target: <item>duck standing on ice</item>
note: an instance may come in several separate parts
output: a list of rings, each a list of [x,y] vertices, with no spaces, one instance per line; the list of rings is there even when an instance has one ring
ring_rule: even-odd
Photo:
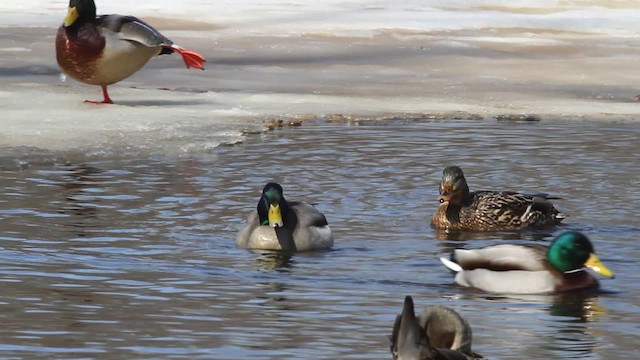
[[[76,80],[84,83],[101,86],[104,97],[103,101],[85,101],[92,103],[109,104],[113,103],[107,92],[107,86],[125,79],[140,69],[152,58],[158,55],[178,53],[182,56],[186,66],[204,70],[205,58],[199,53],[181,48],[144,21],[132,16],[114,15],[96,15],[96,7],[93,0],[70,0],[68,13],[58,31],[56,38],[56,53],[57,61],[64,73]]]

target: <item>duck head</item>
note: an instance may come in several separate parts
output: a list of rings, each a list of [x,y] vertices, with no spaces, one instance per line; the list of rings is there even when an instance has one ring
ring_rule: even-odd
[[[267,183],[263,189],[261,198],[258,204],[257,209],[259,215],[260,225],[268,225],[272,227],[284,227],[284,218],[283,214],[286,214],[288,207],[285,199],[283,195],[283,188],[277,183]]]
[[[561,234],[554,239],[547,252],[547,258],[550,264],[556,269],[561,272],[570,272],[579,270],[584,267],[588,267],[597,273],[606,277],[613,278],[614,276],[613,272],[603,265],[596,255],[592,243],[586,236],[581,233],[573,231],[569,231]]]
[[[63,22],[63,27],[69,27],[78,22],[93,22],[96,18],[96,8],[95,4],[93,0],[70,0],[69,3],[68,12]]]
[[[469,189],[465,178],[462,169],[456,166],[449,166],[444,169],[443,172],[442,180],[439,187],[439,195],[437,199],[441,203],[461,204],[469,195]]]

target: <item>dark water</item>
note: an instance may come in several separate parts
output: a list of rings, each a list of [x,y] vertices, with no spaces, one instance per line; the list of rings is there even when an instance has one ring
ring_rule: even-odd
[[[248,137],[244,143],[185,158],[175,156],[127,159],[115,155],[88,157],[69,165],[47,165],[0,172],[4,193],[1,198],[0,279],[2,283],[0,322],[0,358],[33,358],[390,359],[387,338],[405,295],[413,295],[418,308],[441,303],[457,310],[473,325],[474,350],[492,359],[548,358],[607,359],[638,358],[640,324],[639,225],[638,217],[640,164],[638,153],[640,127],[633,123],[577,122],[414,121],[401,120],[382,123],[334,124],[325,122]],[[566,229],[578,229],[590,236],[601,258],[618,276],[612,280],[601,280],[601,291],[553,296],[492,296],[456,286],[436,257],[458,246],[481,246],[507,241],[518,243],[545,242]],[[471,188],[550,192],[563,198],[556,204],[570,216],[563,227],[546,231],[450,234],[438,233],[428,226],[428,218],[436,206],[437,185],[443,166],[456,164],[464,168]],[[288,199],[306,199],[326,213],[337,242],[332,251],[286,257],[235,249],[234,238],[248,212],[254,208],[264,182],[281,181]]]

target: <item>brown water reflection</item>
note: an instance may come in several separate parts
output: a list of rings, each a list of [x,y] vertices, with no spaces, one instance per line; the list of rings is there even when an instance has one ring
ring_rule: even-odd
[[[635,241],[640,233],[636,212],[640,197],[636,191],[640,165],[636,152],[640,129],[634,123],[575,122],[501,123],[490,121],[420,121],[404,120],[346,126],[328,122],[251,136],[243,143],[187,158],[163,157],[124,160],[113,153],[107,157],[86,157],[81,164],[35,167],[20,171],[2,171],[0,280],[3,284],[0,352],[8,358],[42,358],[388,359],[388,336],[405,294],[413,295],[417,307],[438,304],[449,305],[466,317],[474,329],[474,349],[492,359],[549,358],[614,359],[635,356],[640,288],[636,265],[640,254]],[[602,280],[602,291],[561,295],[494,296],[458,287],[436,258],[458,246],[483,246],[499,242],[544,243],[568,228],[587,232],[601,257],[616,273],[616,280]],[[428,218],[436,206],[437,184],[444,165],[462,165],[473,188],[553,193],[563,198],[556,204],[570,216],[563,227],[541,231],[483,233],[440,233],[428,227]],[[234,238],[265,183],[274,180],[285,184],[288,199],[303,199],[317,205],[327,216],[337,239],[333,250],[308,254],[257,253],[235,248]]]

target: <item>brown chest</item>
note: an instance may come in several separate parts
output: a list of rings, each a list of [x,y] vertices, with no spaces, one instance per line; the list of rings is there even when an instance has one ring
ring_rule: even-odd
[[[96,65],[100,59],[105,45],[105,40],[96,27],[86,24],[76,29],[72,28],[59,27],[56,39],[56,55],[57,61],[62,70],[69,76],[79,81],[86,82],[91,82],[95,71]]]
[[[443,229],[449,228],[453,225],[449,218],[448,213],[447,215],[448,204],[442,203],[436,210],[432,216],[431,221],[431,225],[436,228]]]

